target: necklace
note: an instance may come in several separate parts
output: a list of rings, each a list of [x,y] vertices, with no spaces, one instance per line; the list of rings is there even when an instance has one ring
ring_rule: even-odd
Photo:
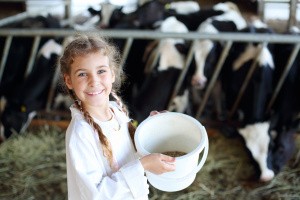
[[[99,121],[101,125],[102,127],[103,125],[103,129],[105,127],[106,129],[110,129],[111,132],[119,132],[121,128],[121,126],[118,121],[116,117],[115,116],[114,112],[111,109],[111,116],[109,120],[107,121]]]
[[[112,114],[112,119],[110,121],[110,125],[113,130],[117,132],[118,131],[120,131],[121,126],[120,125],[117,119],[116,119],[114,114]]]

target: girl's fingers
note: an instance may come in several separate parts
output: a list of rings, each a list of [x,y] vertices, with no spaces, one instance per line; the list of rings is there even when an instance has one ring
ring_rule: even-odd
[[[162,161],[169,162],[175,162],[175,157],[173,157],[162,154],[161,157],[162,155]]]
[[[150,112],[150,116],[152,116],[158,114],[159,114],[159,112],[155,110]]]
[[[150,116],[152,116],[160,113],[164,113],[168,112],[168,110],[156,111],[158,110],[154,110],[150,112]]]

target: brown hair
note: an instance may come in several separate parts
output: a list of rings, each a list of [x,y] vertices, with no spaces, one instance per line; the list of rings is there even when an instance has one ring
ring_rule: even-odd
[[[86,35],[78,34],[71,42],[67,44],[65,48],[63,53],[59,59],[59,63],[58,63],[62,75],[70,75],[71,65],[74,61],[76,57],[80,56],[84,56],[92,53],[99,52],[109,58],[110,68],[114,72],[115,76],[115,80],[112,87],[111,97],[116,101],[121,108],[124,113],[128,116],[129,115],[128,110],[117,93],[121,86],[124,76],[123,70],[120,64],[120,54],[116,47],[103,38],[99,36],[91,35]],[[93,127],[98,134],[99,139],[102,145],[103,152],[104,156],[108,159],[110,166],[115,169],[113,158],[112,151],[110,143],[107,138],[103,133],[101,128],[93,119],[90,114],[86,111],[84,107],[77,98],[73,90],[67,90],[70,95],[75,101],[75,106],[81,111],[84,116],[85,120]],[[135,129],[131,122],[130,124],[129,122],[128,127],[133,144],[133,140]]]

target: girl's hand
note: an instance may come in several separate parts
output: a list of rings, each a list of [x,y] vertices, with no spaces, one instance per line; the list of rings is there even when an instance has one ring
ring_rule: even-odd
[[[168,112],[168,110],[158,111],[155,110],[150,112],[150,116],[156,115],[156,114]]]
[[[175,169],[175,158],[173,157],[158,153],[153,153],[151,154],[150,154],[141,158],[140,160],[145,170],[155,174],[161,174],[167,172],[174,171]]]

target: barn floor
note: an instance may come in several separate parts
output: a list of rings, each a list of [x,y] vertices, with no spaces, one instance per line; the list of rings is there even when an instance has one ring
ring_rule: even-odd
[[[300,199],[300,134],[296,135],[297,150],[291,160],[284,168],[272,181],[265,183],[257,181],[258,175],[246,149],[240,138],[227,138],[220,134],[217,129],[207,129],[209,137],[209,153],[206,161],[203,167],[197,175],[195,180],[190,186],[183,190],[175,192],[163,192],[156,189],[150,185],[149,200],[185,200],[214,199],[223,200],[227,199],[260,200],[285,200]],[[38,199],[53,200],[60,200],[67,199],[66,171],[64,137],[64,130],[56,128],[52,126],[31,127],[29,132],[22,135],[16,135],[12,137],[4,143],[0,145],[0,200]]]

